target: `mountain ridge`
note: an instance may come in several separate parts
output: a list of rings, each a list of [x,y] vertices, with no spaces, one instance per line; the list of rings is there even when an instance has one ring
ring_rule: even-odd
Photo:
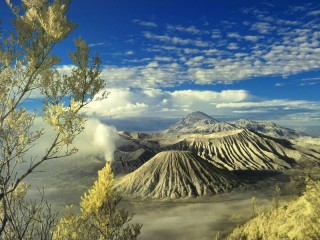
[[[273,122],[257,121],[245,119],[240,119],[231,123],[238,128],[245,128],[255,132],[266,134],[274,137],[283,138],[296,138],[302,136],[302,133],[298,131],[289,128],[283,127]]]

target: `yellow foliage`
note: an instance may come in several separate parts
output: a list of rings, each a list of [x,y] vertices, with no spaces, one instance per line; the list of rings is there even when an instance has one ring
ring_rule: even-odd
[[[112,187],[114,179],[112,174],[110,165],[108,163],[103,169],[98,172],[98,181],[95,181],[94,185],[90,190],[89,188],[88,193],[85,193],[81,200],[80,207],[81,205],[81,211],[85,214],[89,214],[93,213],[97,215],[99,214],[101,207],[102,209],[105,203],[106,205],[106,200],[109,199],[109,200],[117,198],[116,194],[113,190]]]
[[[110,240],[116,239],[119,240],[135,240],[140,233],[141,225],[137,224],[131,225],[127,223],[133,218],[128,212],[123,209],[118,209],[117,205],[121,199],[120,195],[113,189],[114,177],[112,173],[110,164],[106,164],[104,168],[98,172],[98,178],[95,182],[92,188],[87,191],[81,199],[80,206],[80,214],[75,215],[72,210],[72,206],[67,208],[67,213],[60,221],[57,226],[53,236],[53,240],[63,240],[67,239],[74,240],[85,240],[89,239]]]
[[[68,11],[70,0],[25,0],[19,1],[15,4],[10,0],[5,0],[16,18],[12,20],[13,27],[6,31],[1,28],[0,39],[0,153],[0,239],[51,239],[51,231],[56,221],[56,215],[52,213],[51,208],[44,203],[43,198],[39,203],[25,201],[24,196],[25,191],[21,187],[21,182],[40,165],[45,161],[71,155],[78,150],[72,145],[75,137],[83,131],[84,116],[80,113],[81,108],[88,104],[98,92],[104,88],[104,81],[99,77],[101,60],[97,55],[91,63],[89,57],[90,50],[84,40],[76,40],[76,51],[69,54],[75,66],[73,71],[68,75],[62,74],[56,69],[56,65],[60,62],[60,58],[53,53],[55,46],[65,39],[76,26],[68,17]],[[43,116],[45,122],[52,126],[56,131],[42,155],[36,156],[26,156],[27,152],[39,142],[43,133],[43,129],[35,130],[34,121],[37,115]],[[39,91],[43,96],[43,111],[31,113],[23,107],[33,93]],[[83,223],[75,216],[67,215],[63,224],[69,224],[70,230],[73,223]],[[71,238],[78,239],[73,232]],[[18,166],[28,161],[22,168]],[[48,215],[43,215],[47,211]]]
[[[254,240],[258,239],[269,240],[279,239],[306,240],[319,239],[320,235],[320,181],[316,182],[308,180],[306,190],[304,194],[296,200],[292,201],[288,205],[277,208],[269,212],[261,214],[251,220],[240,227],[236,227],[228,239],[233,240],[245,239],[250,240]]]

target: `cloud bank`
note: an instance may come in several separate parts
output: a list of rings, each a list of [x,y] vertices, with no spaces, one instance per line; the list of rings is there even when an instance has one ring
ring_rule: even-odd
[[[181,90],[169,91],[151,88],[147,89],[118,88],[114,89],[108,89],[110,93],[109,97],[101,101],[94,101],[88,105],[84,112],[88,116],[98,117],[102,119],[112,119],[115,124],[121,120],[132,120],[133,126],[138,124],[134,123],[135,119],[140,118],[141,122],[153,119],[163,120],[167,119],[180,118],[193,111],[202,111],[218,119],[223,120],[237,119],[244,118],[277,121],[285,120],[292,125],[296,122],[313,122],[317,119],[320,119],[320,101],[315,101],[280,99],[266,99],[255,96],[246,90],[225,90],[221,91],[199,90]],[[145,126],[151,125],[146,123]]]

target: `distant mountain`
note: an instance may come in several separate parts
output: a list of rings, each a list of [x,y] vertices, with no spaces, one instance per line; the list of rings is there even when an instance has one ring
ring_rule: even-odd
[[[175,134],[180,133],[178,134],[193,133],[208,133],[225,131],[232,130],[236,129],[236,127],[231,124],[225,122],[221,122],[209,116],[202,112],[194,112],[190,114],[183,118],[175,124],[171,126],[167,129],[162,132],[164,134]]]
[[[241,119],[237,121],[229,123],[227,122],[222,122],[215,119],[202,112],[194,112],[179,120],[179,121],[162,132],[162,134],[175,134],[198,133],[211,133],[241,129],[248,129],[252,131],[265,134],[274,137],[291,139],[306,135],[301,132],[292,129],[286,128],[271,122],[264,122]]]
[[[117,184],[117,188],[125,194],[136,197],[167,198],[172,198],[172,199],[196,196],[210,195],[229,191],[242,185],[233,174],[227,171],[219,169],[198,156],[188,151],[165,151],[159,153],[135,171],[122,178]]]
[[[244,119],[239,120],[231,123],[238,128],[244,128],[248,129],[252,131],[262,133],[271,136],[281,138],[295,138],[299,137],[303,135],[303,133],[287,128],[281,126],[271,122],[264,122],[248,120]]]

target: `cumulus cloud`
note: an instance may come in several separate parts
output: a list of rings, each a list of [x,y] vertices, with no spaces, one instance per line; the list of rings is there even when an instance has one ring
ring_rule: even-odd
[[[119,124],[121,130],[124,126],[126,130],[133,130],[148,131],[152,129],[156,131],[162,129],[167,120],[180,118],[191,112],[198,111],[202,111],[219,119],[230,119],[249,118],[272,121],[279,120],[291,119],[296,122],[302,122],[302,118],[296,116],[302,116],[305,118],[309,115],[320,117],[320,101],[313,101],[278,99],[262,100],[257,96],[251,95],[247,90],[226,90],[222,91],[184,90],[167,91],[160,89],[151,88],[145,89],[119,88],[117,89],[108,89],[111,93],[107,99],[90,103],[83,113],[110,121],[114,124]],[[149,126],[155,121],[162,127]],[[303,120],[303,125],[308,124],[307,120]],[[309,122],[316,121],[309,118]],[[134,126],[138,126],[137,130]],[[300,115],[305,113],[307,115]]]
[[[103,117],[104,116],[113,117],[117,118],[120,114],[123,117],[135,116],[140,114],[148,109],[148,104],[142,102],[133,95],[135,94],[129,90],[131,89],[107,89],[110,91],[110,95],[105,99],[97,101],[94,101],[87,105],[83,110],[87,115]]]
[[[152,88],[146,89],[139,89],[119,88],[117,89],[108,89],[110,93],[109,97],[103,100],[91,102],[84,110],[87,115],[112,118],[125,118],[141,116],[154,116],[165,117],[164,112],[174,112],[178,115],[184,115],[184,112],[188,112],[200,110],[207,112],[213,112],[215,105],[219,103],[230,102],[234,103],[244,101],[251,98],[250,94],[244,90],[225,90],[220,92],[212,91],[186,90],[167,91]]]

